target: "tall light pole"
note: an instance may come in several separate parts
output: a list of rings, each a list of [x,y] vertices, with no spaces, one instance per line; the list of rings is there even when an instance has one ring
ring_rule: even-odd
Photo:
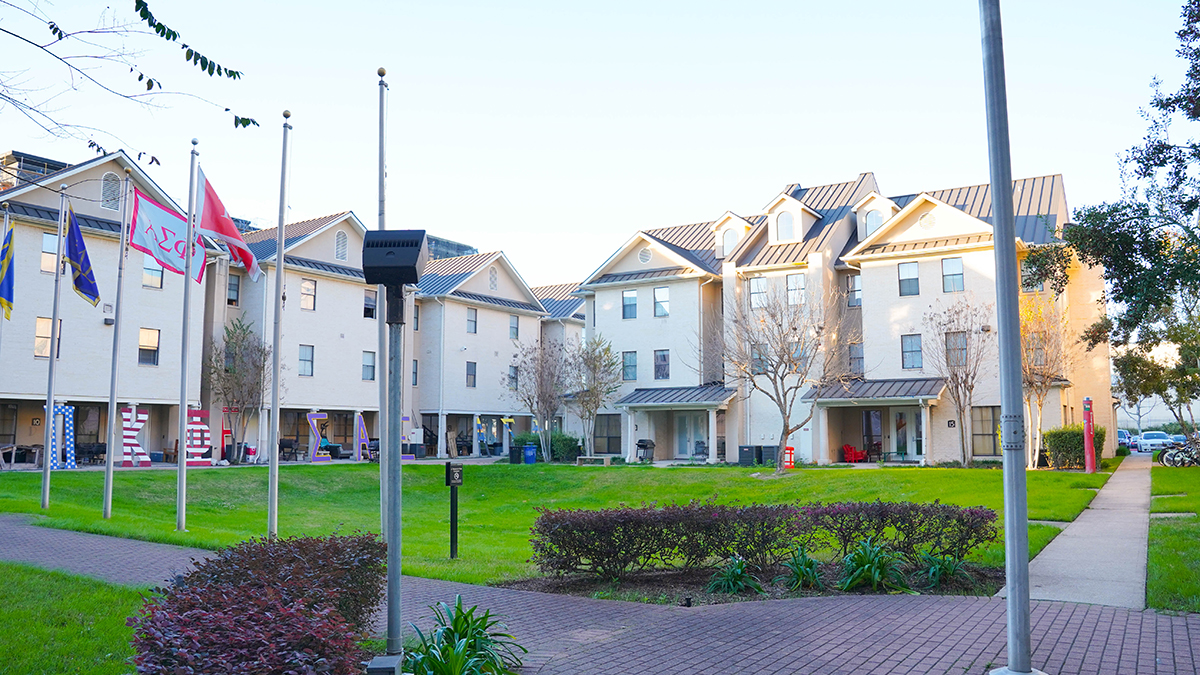
[[[1006,565],[1008,666],[991,671],[994,675],[1035,673],[1031,667],[1027,510],[1024,413],[1023,409],[1017,265],[1012,188],[1012,179],[1005,76],[999,0],[979,0],[980,12],[993,220],[1000,377]]]

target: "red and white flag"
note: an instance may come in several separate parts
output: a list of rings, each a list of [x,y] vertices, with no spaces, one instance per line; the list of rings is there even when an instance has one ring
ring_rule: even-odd
[[[134,205],[131,224],[130,246],[152,256],[166,269],[182,275],[186,265],[185,250],[187,219],[170,208],[156,202],[135,188],[134,193]],[[202,282],[205,266],[205,249],[201,238],[197,233],[192,258],[192,274],[196,282]]]
[[[201,169],[199,173],[200,180],[203,185],[203,198],[199,200],[198,233],[223,242],[229,250],[233,261],[241,263],[248,272],[252,281],[257,281],[261,272],[256,257],[245,242],[228,212]]]

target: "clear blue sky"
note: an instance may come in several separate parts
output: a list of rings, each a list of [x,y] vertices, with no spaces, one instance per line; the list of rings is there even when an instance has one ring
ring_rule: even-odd
[[[209,81],[186,67],[177,48],[147,39],[129,43],[145,50],[136,64],[171,88],[189,90],[259,120],[262,128],[236,131],[221,110],[181,97],[162,97],[153,111],[99,93],[87,84],[54,99],[63,119],[112,131],[120,140],[96,136],[106,147],[151,152],[163,163],[147,170],[180,202],[185,201],[189,139],[199,137],[204,169],[232,212],[263,226],[274,225],[278,207],[281,110],[293,111],[294,138],[289,222],[351,209],[371,228],[376,224],[377,67],[390,72],[388,226],[422,229],[487,250],[504,249],[530,284],[579,281],[638,229],[711,220],[726,211],[753,214],[790,182],[812,185],[846,180],[873,170],[886,194],[988,182],[977,3],[971,0],[920,2],[401,2],[151,2],[157,16],[208,55],[247,74],[241,82]],[[1072,207],[1118,196],[1118,154],[1139,140],[1146,128],[1137,110],[1148,102],[1153,75],[1173,87],[1185,68],[1175,55],[1179,2],[1003,1],[1014,176],[1063,173]],[[91,157],[83,143],[48,138],[11,108],[0,109],[1,146],[74,162]],[[65,71],[4,37],[4,70],[28,67],[25,78],[56,88]],[[68,0],[45,7],[67,29],[97,26],[105,4]],[[0,8],[0,25],[10,29],[29,27],[10,8]],[[120,0],[115,16],[131,19],[133,1]],[[126,83],[120,66],[105,81]]]

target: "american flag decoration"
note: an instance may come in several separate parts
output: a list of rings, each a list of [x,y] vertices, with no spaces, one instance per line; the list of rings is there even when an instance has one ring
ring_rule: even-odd
[[[140,444],[137,437],[141,430],[148,420],[149,410],[125,408],[121,410],[123,425],[123,448],[122,467],[151,467],[150,456]]]
[[[77,468],[75,458],[74,406],[65,405],[54,405],[51,425],[57,425],[58,415],[62,416],[64,429],[63,436],[63,456],[61,464],[57,446],[58,438],[57,428],[52,430],[49,456],[51,460],[50,469],[59,469],[66,468],[73,469]]]

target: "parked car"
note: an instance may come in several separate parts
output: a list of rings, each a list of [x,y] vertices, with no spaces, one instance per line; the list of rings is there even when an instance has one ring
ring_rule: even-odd
[[[1142,434],[1138,440],[1138,452],[1152,452],[1173,446],[1173,442],[1170,436],[1164,432],[1158,431],[1147,431]]]
[[[1171,439],[1175,448],[1184,447],[1187,443],[1187,436],[1182,434],[1176,434],[1171,436]]]
[[[1132,435],[1128,430],[1120,429],[1117,432],[1117,437],[1118,445],[1124,445],[1132,449],[1131,443]]]
[[[1132,434],[1128,444],[1131,451],[1135,452],[1139,451],[1139,435],[1135,434]]]

